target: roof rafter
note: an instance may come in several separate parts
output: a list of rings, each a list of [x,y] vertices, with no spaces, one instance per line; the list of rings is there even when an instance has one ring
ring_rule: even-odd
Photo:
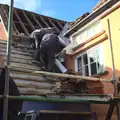
[[[46,21],[45,21],[43,17],[39,16],[39,17],[44,23],[47,27],[50,27]]]
[[[15,24],[14,23],[13,21],[13,26],[17,34],[21,34],[20,33],[17,28]]]
[[[33,13],[31,14],[33,18],[40,28],[44,28],[43,27],[38,21],[34,14]]]
[[[2,6],[1,8],[3,12],[5,12],[4,16],[5,15],[8,19],[8,14],[9,14],[7,10],[8,9],[7,6]],[[19,32],[16,27],[13,21],[12,25],[13,23],[13,32],[19,34]]]
[[[54,27],[59,33],[60,31],[56,26],[51,19],[48,18],[48,20]]]
[[[23,10],[22,12],[23,14],[30,25],[33,30],[35,30],[35,28],[32,23],[29,19],[25,12]]]
[[[63,27],[59,21],[56,21],[58,25],[62,28],[63,28]]]
[[[22,21],[17,12],[15,8],[14,10],[15,14],[21,25],[26,35],[27,34],[29,37],[29,33],[26,28],[22,22]]]

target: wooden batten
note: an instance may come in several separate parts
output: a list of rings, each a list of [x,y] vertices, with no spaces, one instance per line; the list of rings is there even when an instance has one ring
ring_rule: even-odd
[[[50,27],[43,17],[39,16],[39,17],[46,26],[46,27]]]
[[[48,18],[48,20],[54,27],[59,33],[60,31],[56,26],[51,19]]]
[[[24,64],[32,65],[33,64],[31,60],[27,60],[16,58],[11,58],[11,62]],[[6,61],[6,57],[4,57],[4,61]]]
[[[28,56],[17,54],[16,55],[15,53],[10,56],[14,58],[19,58],[27,60],[31,60],[33,59],[29,56]],[[0,54],[2,57],[2,55],[6,56],[6,52],[2,52],[1,50]]]
[[[28,88],[19,88],[20,92],[24,94],[24,93],[31,94],[41,95],[42,94],[47,94],[54,93],[52,90],[42,89]]]
[[[28,33],[27,29],[22,22],[22,21],[17,12],[15,8],[14,11],[14,12],[16,16],[20,23],[20,24],[24,31],[27,36],[29,36],[29,31]]]
[[[5,11],[6,18],[8,18],[9,13],[8,12],[8,8],[9,7],[5,6],[0,7],[4,9],[2,10]],[[19,34],[19,32],[16,27],[14,23],[15,22],[12,22],[13,26],[13,33],[18,34]]]
[[[31,14],[33,18],[40,28],[44,28],[43,27],[40,23],[39,21],[38,23],[38,21],[34,14],[33,13]]]
[[[63,27],[59,21],[56,21],[57,23],[61,28],[62,30]]]
[[[33,31],[34,29],[35,31],[35,28],[32,23],[29,19],[25,12],[23,10],[22,12],[29,24]]]
[[[17,51],[13,49],[12,48],[11,53],[16,54],[24,55],[29,56],[33,56],[29,53],[21,52],[22,51]],[[1,46],[0,44],[0,52],[6,52],[6,48],[8,47],[4,46]]]
[[[26,74],[22,72],[21,73],[19,72],[20,73],[13,71],[12,70],[10,74],[13,78],[17,79],[29,81],[33,81],[42,82],[49,82],[47,81],[46,81],[44,77],[40,76],[36,76],[34,73],[34,75],[32,74],[27,74],[26,72]]]

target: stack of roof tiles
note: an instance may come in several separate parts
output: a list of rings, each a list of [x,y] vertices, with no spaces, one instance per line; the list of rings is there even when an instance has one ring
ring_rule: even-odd
[[[104,94],[104,92],[103,88],[104,88],[102,83],[99,81],[93,82],[95,81],[86,81],[82,80],[84,81],[79,81],[75,79],[71,79],[67,78],[68,79],[64,78],[66,79],[60,79],[60,82],[57,82],[56,87],[55,85],[54,91],[57,93],[64,93],[79,94]],[[69,71],[70,72],[67,74],[79,75],[73,71]]]
[[[103,84],[99,81],[95,82],[94,81],[90,82],[92,81],[87,81],[88,94],[104,94],[104,88]]]

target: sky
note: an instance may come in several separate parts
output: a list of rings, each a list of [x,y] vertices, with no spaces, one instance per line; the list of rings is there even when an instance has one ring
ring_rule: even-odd
[[[90,12],[94,6],[98,3],[99,0],[14,0],[14,6],[18,8],[24,9],[30,11],[40,14],[52,17],[63,20],[68,21],[73,21],[86,12]],[[10,0],[0,0],[0,3],[5,4],[9,4]]]

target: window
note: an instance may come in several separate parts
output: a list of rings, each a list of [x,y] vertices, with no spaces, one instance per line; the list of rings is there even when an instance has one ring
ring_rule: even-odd
[[[105,71],[104,65],[103,54],[103,46],[99,46],[101,45],[94,47],[93,48],[89,50],[84,53],[83,53],[78,56],[76,56],[75,61],[75,67],[76,71],[80,73],[80,75],[89,76],[101,73]]]
[[[101,32],[102,29],[100,21],[97,21],[97,22],[93,24],[86,29],[81,32],[78,33],[72,37],[73,42],[73,46],[75,47],[85,41],[92,37],[98,33]]]

